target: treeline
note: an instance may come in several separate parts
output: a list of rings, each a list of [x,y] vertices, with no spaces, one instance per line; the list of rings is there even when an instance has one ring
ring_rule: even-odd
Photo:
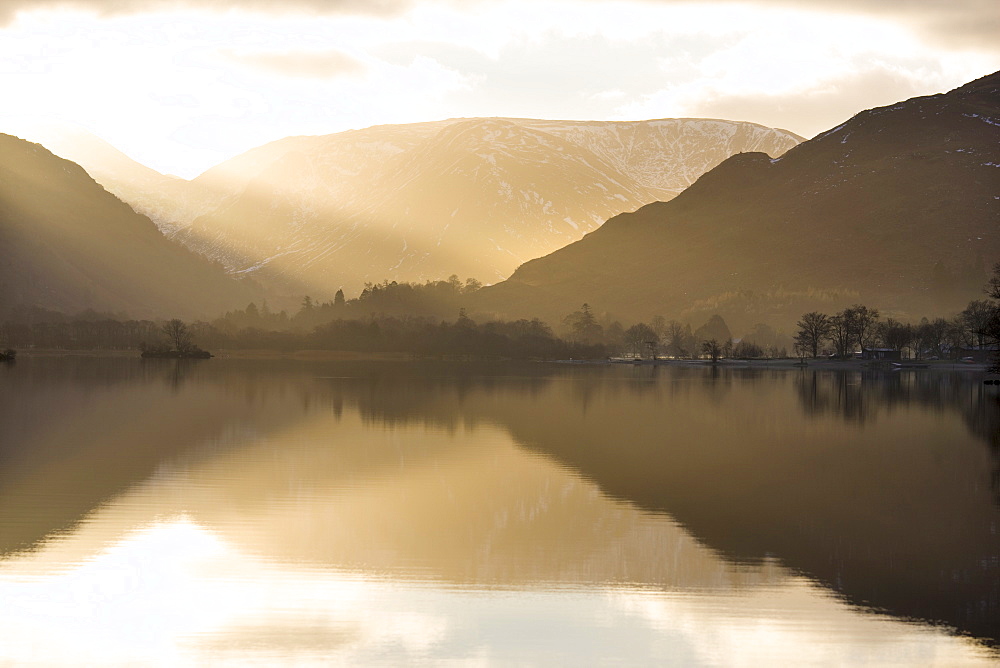
[[[792,339],[761,322],[738,339],[733,336],[725,320],[719,315],[714,315],[703,325],[693,330],[690,324],[668,319],[661,315],[654,316],[649,323],[640,322],[625,328],[618,321],[607,319],[602,323],[586,302],[580,309],[569,314],[563,320],[564,336],[570,340],[602,345],[615,353],[638,357],[664,356],[674,358],[696,358],[713,355],[705,345],[713,341],[718,348],[718,356],[745,358],[785,358]]]
[[[787,358],[789,349],[802,356],[852,356],[857,349],[889,348],[918,358],[959,356],[961,350],[986,346],[1000,339],[1000,264],[986,288],[991,299],[974,300],[954,318],[925,318],[915,324],[882,318],[877,308],[857,304],[832,315],[811,311],[800,318],[794,338],[760,323],[737,339],[721,316],[715,314],[699,328],[660,316],[627,327],[605,315],[598,317],[587,303],[563,318],[557,331],[538,320],[476,322],[467,316],[462,306],[482,285],[473,278],[463,282],[455,275],[444,281],[367,283],[358,297],[348,300],[340,290],[331,302],[317,302],[305,295],[296,312],[272,311],[265,302],[230,311],[213,321],[184,324],[191,341],[206,349],[266,349],[284,351],[307,349],[522,358],[599,358],[611,355],[731,358]],[[167,344],[163,321],[137,320],[87,311],[72,317],[35,308],[12,309],[0,326],[0,344],[13,348],[137,350],[157,351]],[[445,309],[459,316],[440,317]]]
[[[334,319],[307,330],[298,327],[281,330],[248,327],[235,329],[205,322],[183,323],[183,346],[170,331],[179,327],[176,320],[163,324],[151,321],[119,321],[111,318],[54,322],[0,324],[0,340],[15,349],[30,348],[128,350],[145,351],[182,350],[187,347],[236,350],[257,349],[288,351],[313,349],[365,352],[398,352],[424,356],[492,357],[526,359],[602,358],[610,354],[604,345],[569,341],[557,337],[547,325],[538,320],[495,321],[476,324],[461,311],[456,321],[441,321],[427,317],[376,316],[363,319]]]
[[[925,317],[917,323],[905,323],[889,318],[881,321],[879,309],[858,304],[831,315],[818,312],[805,313],[797,324],[796,348],[800,354],[817,357],[822,351],[840,357],[853,356],[855,352],[880,348],[896,351],[917,359],[936,358],[957,358],[966,350],[994,348],[1000,340],[1000,263],[985,288],[988,299],[970,301],[964,310],[951,319],[937,318],[931,320]]]
[[[213,323],[217,328],[232,332],[244,329],[258,329],[268,331],[279,331],[293,329],[308,329],[337,319],[354,320],[391,316],[410,316],[434,318],[452,318],[483,285],[472,277],[462,282],[456,274],[446,280],[418,283],[387,281],[376,283],[366,282],[358,297],[347,299],[342,289],[337,291],[332,301],[316,301],[309,295],[304,296],[297,311],[290,313],[284,310],[273,312],[265,302],[261,304],[249,303],[246,308],[229,311]]]
[[[815,357],[824,354],[840,357],[849,357],[860,351],[878,349],[894,350],[913,358],[957,358],[963,350],[982,349],[995,343],[997,339],[996,308],[986,300],[975,300],[963,311],[953,318],[923,318],[917,323],[905,323],[889,318],[881,321],[879,309],[857,304],[832,315],[815,312],[805,313],[797,324],[796,349],[801,355]]]
[[[267,349],[287,351],[306,349],[370,352],[400,352],[418,355],[555,359],[604,357],[609,353],[603,345],[564,340],[554,335],[550,327],[539,320],[494,321],[478,323],[468,318],[462,310],[455,321],[443,321],[429,317],[405,316],[372,316],[362,319],[335,318],[315,326],[308,331],[298,328],[283,330],[269,330],[250,328],[228,331],[213,324],[195,328],[195,335],[209,348],[236,349]]]

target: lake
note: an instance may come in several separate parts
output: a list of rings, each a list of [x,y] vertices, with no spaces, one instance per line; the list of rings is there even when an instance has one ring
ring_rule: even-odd
[[[0,665],[370,665],[431,664],[684,665],[995,665],[1000,659],[1000,387],[984,386],[977,373],[941,371],[870,372],[790,369],[421,362],[322,362],[224,359],[184,361],[25,355],[0,370]]]

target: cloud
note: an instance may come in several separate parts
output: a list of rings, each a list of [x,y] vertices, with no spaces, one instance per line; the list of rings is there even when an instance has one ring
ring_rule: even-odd
[[[0,5],[0,24],[5,24],[22,12],[52,9],[73,9],[93,12],[105,16],[134,14],[153,11],[184,9],[194,9],[214,11],[242,10],[254,12],[279,13],[308,13],[320,15],[341,14],[391,15],[400,13],[411,7],[415,0],[1,0]]]
[[[656,111],[665,107],[682,109],[686,116],[745,120],[792,131],[809,138],[843,122],[865,108],[887,105],[916,96],[939,92],[950,87],[938,83],[937,77],[924,72],[924,78],[916,78],[906,73],[885,69],[869,69],[858,73],[823,80],[802,88],[769,94],[762,91],[730,92],[720,89],[697,86],[684,90],[667,90],[648,97],[641,103],[622,110],[633,116],[655,116]]]
[[[365,68],[361,62],[340,51],[330,50],[329,51],[248,53],[225,52],[225,56],[230,61],[272,74],[302,78],[329,79],[363,72]]]
[[[951,48],[977,48],[995,52],[1000,51],[1000,2],[993,0],[896,0],[889,1],[869,0],[814,0],[806,4],[799,0],[731,0],[735,2],[775,8],[818,11],[840,14],[855,14],[872,16],[911,26],[925,38]],[[674,4],[688,0],[646,0],[653,3]]]

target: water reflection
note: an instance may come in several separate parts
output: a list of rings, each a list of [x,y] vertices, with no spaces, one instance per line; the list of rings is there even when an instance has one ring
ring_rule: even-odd
[[[998,615],[998,511],[989,479],[996,466],[997,398],[963,376],[851,376],[770,370],[614,369],[412,364],[308,364],[215,360],[206,365],[140,364],[133,360],[27,359],[0,377],[0,400],[12,410],[0,426],[0,547],[8,556],[0,571],[0,595],[17,618],[0,622],[41,653],[49,622],[66,617],[102,638],[114,623],[179,659],[380,661],[391,659],[517,660],[681,657],[695,663],[791,661],[808,649],[822,660],[901,660],[946,664],[979,658],[976,648],[932,630],[858,613],[823,592],[820,583],[847,600],[898,616],[941,621],[995,643]],[[121,656],[94,654],[110,661],[144,660],[146,650],[119,646]],[[5,644],[3,658],[25,657]]]

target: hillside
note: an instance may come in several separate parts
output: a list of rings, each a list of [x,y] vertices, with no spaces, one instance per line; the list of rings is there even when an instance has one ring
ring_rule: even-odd
[[[223,270],[163,236],[152,222],[103,189],[77,164],[57,157],[40,145],[0,133],[0,315],[17,305],[34,305],[71,314],[89,308],[127,314],[133,317],[206,317],[247,302],[257,294],[249,283],[240,283],[227,276]]]
[[[745,153],[728,159],[676,198],[615,217],[583,239],[549,255],[524,264],[506,281],[480,293],[479,309],[506,315],[536,315],[555,321],[587,301],[596,310],[627,320],[648,319],[655,314],[696,321],[718,312],[737,330],[764,321],[788,326],[804,311],[814,309],[830,312],[854,302],[866,302],[897,318],[954,313],[979,294],[988,268],[1000,258],[1000,72],[944,94],[915,98],[887,107],[869,110],[773,159],[762,153]]]

